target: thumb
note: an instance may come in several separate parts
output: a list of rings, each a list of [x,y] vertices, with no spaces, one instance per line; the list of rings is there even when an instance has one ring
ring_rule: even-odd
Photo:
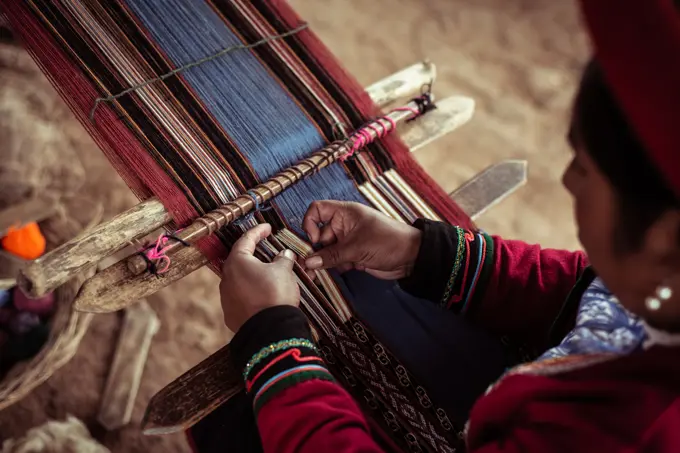
[[[305,267],[310,270],[326,269],[333,268],[346,263],[351,263],[350,254],[347,247],[336,244],[325,247],[306,259],[305,262]]]
[[[256,249],[257,245],[271,234],[271,225],[267,224],[260,224],[246,232],[233,244],[231,253],[253,255]]]
[[[285,268],[289,270],[292,270],[294,266],[296,257],[294,252],[287,249],[285,249],[278,254],[278,255],[273,258],[273,263],[277,265]]]

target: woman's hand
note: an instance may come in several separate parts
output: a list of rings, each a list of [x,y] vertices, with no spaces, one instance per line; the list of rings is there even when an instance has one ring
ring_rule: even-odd
[[[409,275],[418,253],[421,241],[421,234],[420,230],[392,219],[369,207],[356,203],[333,201],[317,201],[310,205],[303,222],[303,227],[313,244],[323,244],[323,248],[306,259],[305,267],[310,270],[336,268],[341,271],[352,269],[362,270],[378,278],[390,280],[398,279]]]
[[[259,312],[267,308],[280,305],[287,305],[298,306],[300,297],[299,289],[293,270],[295,255],[291,250],[285,250],[275,257],[272,263],[264,263],[254,256],[257,244],[271,234],[271,226],[267,224],[261,224],[246,232],[234,245],[222,268],[222,279],[220,285],[220,293],[225,323],[232,332],[236,333],[246,321]]]

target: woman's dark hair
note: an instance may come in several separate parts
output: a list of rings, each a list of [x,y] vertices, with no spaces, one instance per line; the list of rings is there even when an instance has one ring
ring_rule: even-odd
[[[633,251],[639,248],[645,232],[666,210],[680,206],[676,198],[654,166],[607,85],[602,71],[596,60],[591,60],[585,68],[575,103],[572,124],[572,130],[576,138],[614,187],[618,197],[618,209],[619,217],[614,239],[617,250],[621,252]]]

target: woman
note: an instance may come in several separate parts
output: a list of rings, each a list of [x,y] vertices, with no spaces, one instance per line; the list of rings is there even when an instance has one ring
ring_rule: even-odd
[[[360,205],[329,201],[312,204],[303,223],[312,241],[325,246],[304,263],[310,271],[323,268],[354,269],[385,279],[398,279],[403,290],[465,315],[470,322],[529,346],[535,360],[507,371],[472,408],[466,434],[467,451],[479,453],[568,451],[589,452],[680,452],[680,278],[680,134],[677,130],[680,101],[680,29],[672,1],[604,1],[583,3],[598,55],[587,66],[577,95],[568,137],[575,155],[562,180],[573,197],[579,237],[586,253],[552,250],[467,231],[445,224],[420,220],[412,226],[403,225]],[[352,399],[332,378],[310,341],[311,335],[298,305],[299,294],[292,272],[294,254],[286,250],[268,265],[252,257],[256,244],[271,233],[269,225],[261,225],[242,236],[224,265],[221,292],[230,296],[223,306],[227,327],[237,332],[231,347],[243,367],[247,396],[253,406],[264,451],[286,452],[383,452],[370,436],[368,424]]]

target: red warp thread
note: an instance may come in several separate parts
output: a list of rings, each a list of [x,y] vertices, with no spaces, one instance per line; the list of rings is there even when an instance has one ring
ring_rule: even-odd
[[[176,224],[184,226],[188,224],[199,215],[185,195],[158,166],[135,135],[117,115],[113,105],[102,105],[97,109],[95,121],[91,121],[89,114],[95,99],[101,96],[101,90],[93,85],[73,64],[70,56],[60,47],[53,42],[53,36],[31,12],[28,4],[20,0],[8,0],[3,3],[3,9],[10,21],[11,27],[40,66],[60,95],[126,183],[140,200],[156,196],[171,214]],[[197,241],[194,245],[210,260],[214,271],[219,272],[219,259],[227,255],[227,250],[217,236],[208,236]],[[144,175],[144,181],[140,180],[136,175]]]

